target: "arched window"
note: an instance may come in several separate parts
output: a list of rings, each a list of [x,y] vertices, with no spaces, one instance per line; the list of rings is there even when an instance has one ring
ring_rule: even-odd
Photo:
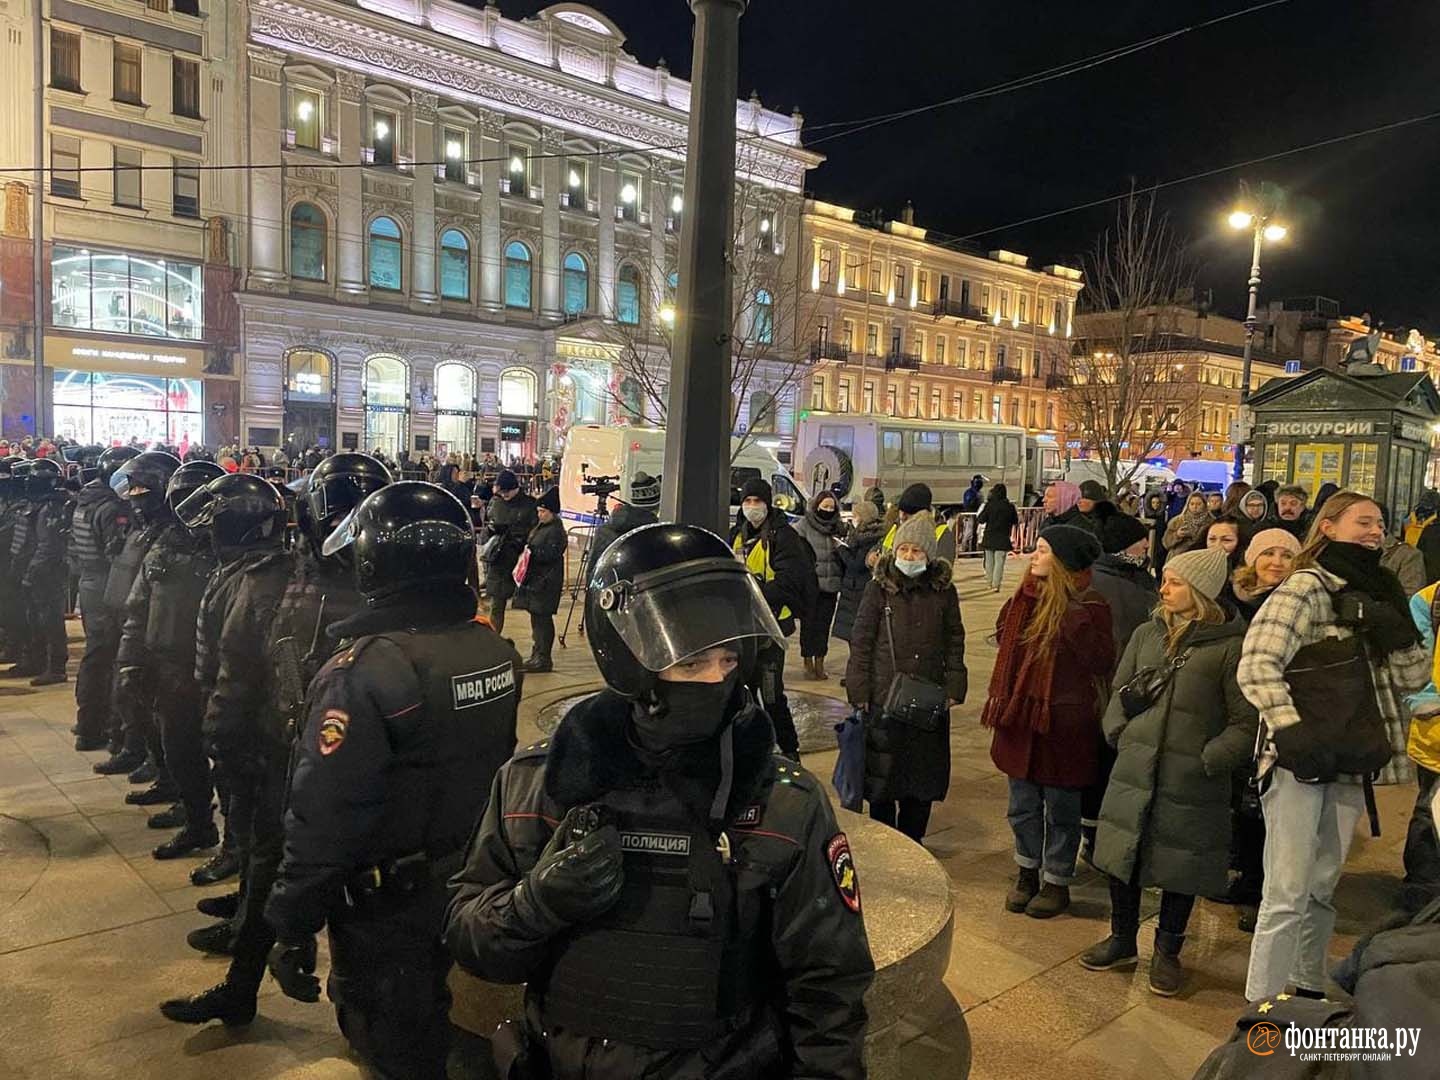
[[[451,362],[438,365],[435,371],[436,433],[436,453],[442,455],[453,453],[469,453],[475,451],[475,426],[477,413],[475,397],[476,377],[473,369],[464,363]]]
[[[501,373],[499,387],[499,410],[502,415],[520,417],[530,417],[536,415],[536,378],[533,372],[525,368],[509,368]]]
[[[464,233],[454,229],[449,229],[442,233],[440,247],[440,281],[442,298],[467,302],[470,298],[470,276],[469,243]]]
[[[313,204],[301,202],[292,209],[290,217],[290,258],[291,276],[301,279],[323,281],[326,277],[327,223],[324,213]]]
[[[368,278],[370,287],[390,291],[401,291],[403,282],[401,230],[392,218],[381,216],[373,220],[370,227],[369,273]]]
[[[505,305],[511,308],[532,309],[532,261],[529,249],[520,241],[512,241],[504,250],[505,280]]]
[[[301,450],[311,446],[334,447],[335,396],[334,391],[334,362],[330,355],[322,351],[302,348],[289,350],[285,355],[285,371],[283,437],[286,442]]]
[[[620,268],[617,285],[616,318],[621,323],[637,326],[640,321],[640,276],[638,271],[633,265],[627,264]]]
[[[773,314],[773,296],[768,290],[762,288],[757,290],[755,294],[755,304],[753,320],[753,336],[757,344],[773,344],[774,333]]]
[[[586,260],[577,252],[570,252],[565,257],[563,262],[564,312],[571,315],[584,313],[589,308],[588,271]]]
[[[394,356],[380,354],[369,357],[365,364],[364,391],[366,423],[364,450],[380,449],[393,460],[401,449],[408,449],[408,367],[404,361]]]

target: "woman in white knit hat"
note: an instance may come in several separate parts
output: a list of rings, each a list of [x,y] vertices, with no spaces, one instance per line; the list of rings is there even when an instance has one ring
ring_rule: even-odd
[[[1290,531],[1279,528],[1267,528],[1256,533],[1245,548],[1243,565],[1236,569],[1232,578],[1232,591],[1240,614],[1249,622],[1274,589],[1284,582],[1293,570],[1295,558],[1300,554],[1301,544]]]
[[[1229,874],[1231,773],[1251,757],[1258,713],[1242,694],[1235,678],[1245,635],[1245,621],[1223,610],[1217,600],[1228,578],[1228,562],[1224,549],[1208,548],[1182,553],[1167,560],[1154,618],[1134,631],[1117,670],[1102,727],[1118,754],[1101,809],[1093,865],[1110,876],[1111,935],[1081,955],[1081,965],[1095,971],[1135,965],[1142,888],[1157,887],[1163,891],[1149,981],[1152,992],[1166,997],[1178,993],[1184,982],[1179,956],[1195,897],[1224,891]]]

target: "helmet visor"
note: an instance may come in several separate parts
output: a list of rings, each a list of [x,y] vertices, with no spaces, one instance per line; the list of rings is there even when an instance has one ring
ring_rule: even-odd
[[[206,528],[213,523],[215,496],[205,485],[196,489],[175,505],[174,512],[183,525],[192,530]]]
[[[358,522],[359,508],[358,504],[332,529],[323,542],[321,550],[323,556],[331,556],[342,550],[351,546],[355,541],[359,533]]]
[[[386,485],[384,481],[372,474],[340,474],[326,477],[321,483],[310,485],[307,492],[312,513],[318,521],[325,522],[340,514],[348,514],[370,494]]]
[[[716,558],[701,566],[677,567],[607,586],[596,583],[597,603],[638,662],[648,670],[658,672],[707,649],[747,638],[769,639],[782,646],[785,638],[755,579],[736,561]],[[677,575],[667,570],[683,571]]]

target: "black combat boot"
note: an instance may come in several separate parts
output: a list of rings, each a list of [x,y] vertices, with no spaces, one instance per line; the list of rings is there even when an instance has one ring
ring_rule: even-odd
[[[105,760],[97,763],[93,767],[93,771],[102,775],[109,775],[128,774],[144,763],[144,756],[141,751],[122,749]]]
[[[184,827],[174,836],[154,849],[152,853],[155,859],[164,861],[177,858],[214,847],[219,843],[218,831],[212,822],[201,825]]]
[[[224,982],[192,997],[171,999],[161,1004],[160,1010],[166,1018],[179,1023],[200,1024],[218,1020],[227,1026],[243,1026],[252,1022],[256,1014],[256,996],[253,991],[247,994]]]
[[[191,871],[190,878],[193,885],[202,886],[214,884],[238,874],[240,867],[239,859],[235,852],[223,848],[210,859]]]

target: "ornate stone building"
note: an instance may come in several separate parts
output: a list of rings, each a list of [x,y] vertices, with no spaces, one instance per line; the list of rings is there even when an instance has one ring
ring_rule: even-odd
[[[656,386],[667,385],[664,340],[673,319],[674,268],[681,215],[690,85],[625,54],[623,32],[592,8],[560,3],[523,22],[445,0],[251,0],[247,33],[247,270],[242,294],[245,440],[264,445],[288,441],[418,452],[471,450],[523,456],[556,448],[572,424],[656,417],[625,380],[626,358],[643,357]],[[800,147],[800,118],[766,110],[753,99],[739,104],[737,246],[756,255],[756,278],[737,286],[737,310],[767,304],[763,330],[777,347],[746,388],[736,421],[743,427],[755,395],[778,391],[794,378],[788,346],[794,327],[780,323],[779,284],[792,278],[805,172],[822,159]],[[780,402],[778,432],[789,433],[793,401]]]

